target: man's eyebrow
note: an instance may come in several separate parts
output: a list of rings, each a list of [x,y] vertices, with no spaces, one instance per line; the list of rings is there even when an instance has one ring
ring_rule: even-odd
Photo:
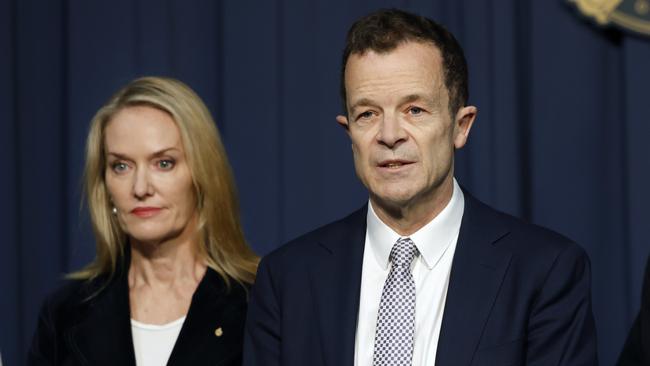
[[[358,100],[355,103],[350,106],[350,110],[353,110],[358,107],[363,106],[377,106],[377,104],[371,100],[367,98],[362,98]]]
[[[418,94],[411,94],[402,98],[399,103],[400,105],[417,101],[423,101],[428,102],[426,97],[424,95]]]
[[[409,103],[417,101],[423,101],[428,104],[432,104],[425,95],[421,94],[411,94],[401,98],[398,104],[400,105]],[[363,106],[377,106],[377,104],[371,100],[367,98],[362,98],[351,105],[350,110],[353,110],[358,107]]]

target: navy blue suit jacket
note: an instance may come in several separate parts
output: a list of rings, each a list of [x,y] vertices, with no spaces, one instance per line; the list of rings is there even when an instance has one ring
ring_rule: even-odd
[[[494,210],[465,193],[465,208],[452,268],[436,358],[436,366],[459,365],[542,365],[597,366],[596,337],[591,305],[589,260],[583,249],[565,237]],[[251,296],[244,337],[244,366],[304,365],[317,366],[336,366],[353,365],[363,254],[366,230],[367,205],[344,219],[320,228],[294,240],[270,254],[262,260]]]

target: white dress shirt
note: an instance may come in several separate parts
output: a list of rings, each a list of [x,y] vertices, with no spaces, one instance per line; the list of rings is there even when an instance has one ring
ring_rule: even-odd
[[[169,323],[162,325],[156,325],[141,323],[131,318],[131,325],[134,349],[137,366],[162,366],[166,365],[168,361],[183,324],[186,317],[183,317]]]
[[[412,271],[416,289],[415,332],[412,366],[430,366],[435,364],[437,346],[443,315],[452,263],[464,210],[464,199],[462,191],[454,178],[452,196],[448,204],[435,218],[409,237],[414,242],[420,254],[413,262]],[[367,217],[367,227],[363,260],[359,310],[355,344],[355,366],[372,366],[375,331],[379,306],[384,284],[390,269],[389,257],[392,247],[401,236],[380,220],[369,202]]]

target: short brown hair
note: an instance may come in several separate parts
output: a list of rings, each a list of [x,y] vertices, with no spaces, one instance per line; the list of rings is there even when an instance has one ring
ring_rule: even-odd
[[[347,113],[347,105],[345,83],[346,64],[351,54],[363,54],[370,50],[379,53],[386,53],[391,51],[401,44],[410,41],[431,43],[440,50],[442,57],[442,65],[444,76],[444,83],[449,93],[449,108],[452,118],[460,108],[466,105],[468,98],[468,76],[467,65],[462,48],[453,35],[442,26],[427,18],[396,9],[382,9],[366,16],[356,21],[348,32],[344,49],[340,77],[340,90],[344,109]]]

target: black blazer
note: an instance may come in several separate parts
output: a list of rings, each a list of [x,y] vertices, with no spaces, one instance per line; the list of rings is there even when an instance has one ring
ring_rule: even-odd
[[[642,293],[641,308],[637,317],[632,327],[619,359],[617,365],[622,366],[646,366],[650,365],[650,258],[649,256],[645,271],[643,288]]]
[[[135,365],[135,359],[131,331],[127,276],[128,270],[121,270],[106,284],[105,278],[89,281],[71,281],[46,299],[39,316],[37,329],[28,356],[28,365]],[[209,267],[193,295],[188,313],[167,365],[219,365],[228,366],[241,365],[244,321],[247,307],[247,290],[233,280],[228,291],[222,278]]]
[[[495,211],[465,193],[465,207],[452,268],[436,356],[436,366],[491,366],[540,365],[597,366],[596,335],[591,306],[590,281],[590,264],[586,254],[580,247],[563,236]],[[353,366],[354,350],[366,225],[367,206],[345,218],[318,229],[291,242],[262,259],[251,295],[244,342],[244,366]]]

